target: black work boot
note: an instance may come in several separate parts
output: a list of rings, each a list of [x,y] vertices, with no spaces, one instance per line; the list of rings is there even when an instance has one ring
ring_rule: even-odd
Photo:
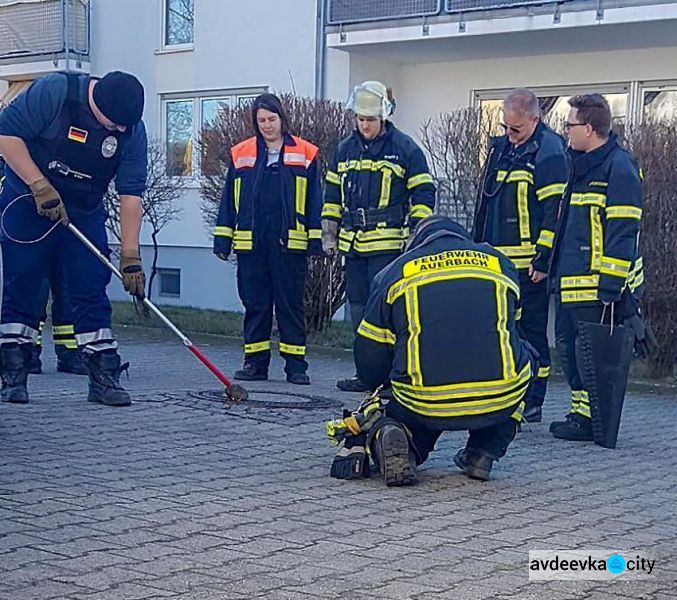
[[[30,357],[30,361],[28,370],[28,374],[38,375],[42,373],[41,350],[42,350],[41,346],[31,345]]]
[[[86,366],[85,366],[81,351],[72,349],[65,349],[61,350],[57,350],[57,371],[79,375],[88,375],[89,372]]]
[[[462,470],[464,474],[473,479],[484,481],[490,480],[490,473],[493,466],[494,458],[482,450],[475,448],[462,448],[454,457],[454,462],[458,468]]]
[[[88,402],[93,402],[111,406],[127,406],[131,404],[130,396],[119,383],[121,373],[129,368],[129,363],[121,364],[121,359],[116,350],[109,349],[103,351],[88,353],[83,353],[84,362],[88,370],[89,376],[89,385]]]
[[[366,384],[360,380],[357,376],[351,377],[353,378],[338,380],[336,386],[339,390],[347,392],[368,392],[372,389]]]
[[[304,372],[294,372],[286,374],[286,378],[287,382],[298,385],[310,385],[310,380],[308,375]]]
[[[372,445],[376,461],[383,476],[387,486],[407,486],[415,484],[417,480],[415,469],[416,463],[414,454],[410,449],[408,437],[403,428],[395,424],[388,423],[381,426],[375,435],[375,439]]]
[[[523,412],[523,420],[529,423],[540,423],[542,420],[542,406],[527,406]]]
[[[29,399],[27,388],[27,379],[31,361],[32,348],[32,344],[15,344],[14,343],[0,345],[0,375],[2,380],[1,397],[3,402],[22,404],[28,403]]]
[[[235,371],[234,375],[234,379],[248,381],[264,381],[268,380],[268,371],[267,367],[258,366],[251,362],[245,362],[243,368],[243,369]]]
[[[573,441],[593,441],[593,437],[591,420],[588,418],[576,413],[570,413],[565,417],[566,421],[557,421],[550,424],[549,430],[555,438]]]

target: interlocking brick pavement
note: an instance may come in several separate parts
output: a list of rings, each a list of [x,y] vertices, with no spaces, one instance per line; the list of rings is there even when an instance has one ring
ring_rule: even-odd
[[[136,400],[130,408],[114,409],[85,403],[86,378],[55,373],[50,350],[45,351],[46,374],[30,378],[31,403],[25,406],[0,405],[0,600],[266,599],[307,600],[341,598],[434,600],[677,599],[676,448],[677,398],[633,393],[628,398],[617,450],[554,440],[547,432],[547,422],[566,413],[568,392],[560,382],[550,386],[545,423],[524,428],[487,484],[469,480],[456,470],[450,457],[464,442],[463,432],[445,434],[430,461],[420,471],[420,485],[410,489],[388,489],[377,479],[344,483],[327,477],[333,452],[323,435],[323,421],[357,402],[360,396],[335,393],[334,381],[353,372],[348,352],[311,353],[311,388],[300,388],[284,383],[281,361],[275,358],[270,381],[251,384],[252,401],[236,406],[220,403],[217,382],[177,343],[163,334],[123,331],[122,356],[133,363],[127,385]],[[593,549],[641,550],[657,556],[654,578],[640,581],[529,582],[527,563],[529,549]],[[240,364],[239,348],[216,338],[202,338],[199,345],[229,373]]]

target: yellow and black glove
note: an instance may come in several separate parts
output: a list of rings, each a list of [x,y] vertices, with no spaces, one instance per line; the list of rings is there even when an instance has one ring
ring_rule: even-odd
[[[46,177],[43,177],[38,180],[29,186],[35,200],[37,212],[40,215],[46,217],[55,222],[60,221],[68,222],[68,216],[64,205],[59,193],[52,185]]]
[[[336,454],[331,465],[330,476],[333,478],[347,480],[366,478],[370,476],[370,457],[366,447],[366,442],[367,434],[363,433],[357,436],[353,436],[345,439],[343,445]]]
[[[145,274],[143,270],[141,259],[138,251],[128,251],[121,251],[120,266],[120,271],[122,275],[122,281],[124,289],[137,299],[143,299],[145,296]]]

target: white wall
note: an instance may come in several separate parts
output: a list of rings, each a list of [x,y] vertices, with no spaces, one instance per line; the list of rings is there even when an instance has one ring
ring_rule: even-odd
[[[469,104],[473,90],[522,86],[549,86],[600,83],[619,83],[631,81],[677,79],[677,36],[673,48],[651,48],[579,54],[563,54],[480,60],[473,60],[401,66],[400,85],[396,91],[398,99],[398,124],[407,132],[417,131],[420,124],[425,118],[434,114]]]

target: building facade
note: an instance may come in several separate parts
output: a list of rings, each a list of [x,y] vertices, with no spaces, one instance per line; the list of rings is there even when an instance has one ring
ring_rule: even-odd
[[[218,114],[220,106],[247,103],[258,93],[269,90],[345,100],[352,86],[365,79],[380,79],[392,88],[397,102],[396,123],[415,138],[424,119],[461,106],[496,107],[507,89],[520,85],[534,89],[552,114],[565,114],[567,97],[577,92],[600,91],[609,97],[616,119],[637,122],[646,114],[677,115],[677,0],[392,0],[384,3],[359,0],[263,0],[256,2],[215,0],[0,0],[0,91],[8,100],[33,78],[52,71],[68,69],[99,75],[116,68],[137,74],[147,89],[145,120],[149,133],[166,144],[168,173],[186,180],[186,192],[176,201],[182,209],[181,218],[160,231],[159,276],[154,298],[161,303],[240,311],[235,286],[234,264],[224,264],[211,255],[211,236],[200,211],[200,155],[195,149],[201,128]],[[147,265],[151,258],[149,232],[144,229],[143,254]],[[127,297],[115,282],[110,289],[114,298]]]

